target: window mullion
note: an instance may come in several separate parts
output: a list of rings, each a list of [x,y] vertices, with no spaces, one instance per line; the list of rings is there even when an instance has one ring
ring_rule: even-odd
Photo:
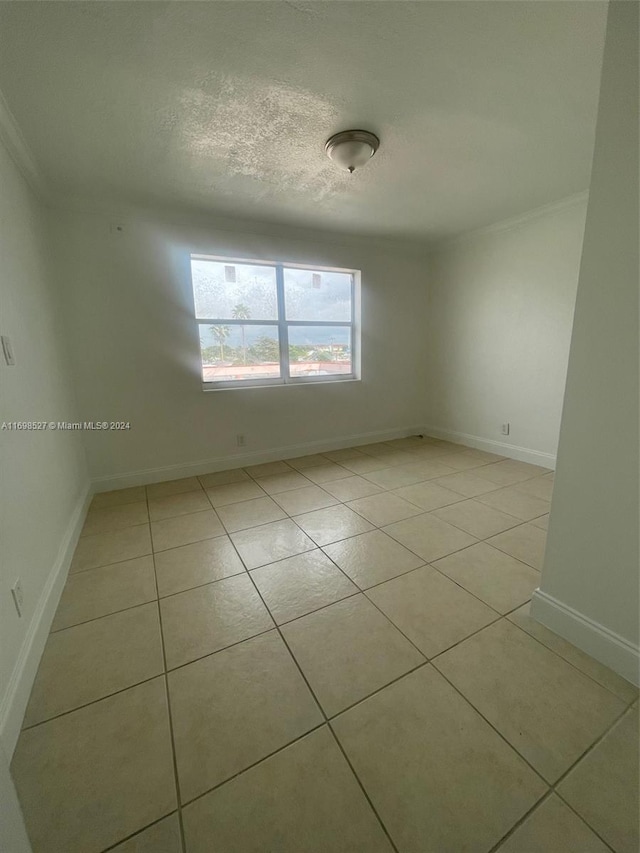
[[[286,320],[284,284],[284,267],[280,264],[276,264],[276,279],[278,318],[279,336],[280,366],[282,377],[285,382],[290,379],[288,332]]]

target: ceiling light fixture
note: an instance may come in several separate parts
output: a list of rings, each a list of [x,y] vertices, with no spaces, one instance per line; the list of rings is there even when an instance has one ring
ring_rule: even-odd
[[[335,134],[328,139],[325,145],[325,154],[342,169],[352,173],[358,168],[364,166],[376,152],[380,144],[378,137],[373,133],[363,130],[347,130]]]

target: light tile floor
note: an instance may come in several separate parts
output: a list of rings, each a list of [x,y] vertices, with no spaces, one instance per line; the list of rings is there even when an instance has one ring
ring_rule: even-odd
[[[539,581],[554,477],[548,470],[438,440],[410,438],[97,495],[92,503],[36,678],[12,768],[35,853],[447,853],[638,853],[638,690],[530,618],[527,605]]]

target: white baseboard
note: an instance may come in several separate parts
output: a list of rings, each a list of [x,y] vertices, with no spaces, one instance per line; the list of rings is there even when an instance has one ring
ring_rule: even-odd
[[[640,649],[622,637],[538,588],[534,593],[530,608],[531,616],[554,632],[585,652],[635,685],[640,687]]]
[[[542,452],[499,441],[492,440],[473,435],[440,428],[427,426],[422,428],[422,433],[431,437],[442,439],[511,458],[520,461],[552,469],[556,467],[556,455]]]
[[[81,531],[92,494],[88,484],[85,492],[79,498],[64,535],[55,561],[37,604],[4,695],[0,704],[0,745],[10,761],[20,732],[25,711],[42,654],[66,579],[73,554]]]
[[[239,453],[190,463],[144,469],[132,472],[94,478],[92,484],[94,492],[100,492],[149,484],[263,463],[340,449],[357,445],[391,440],[424,433],[422,426],[413,426],[358,434],[327,440],[321,440],[260,451]]]

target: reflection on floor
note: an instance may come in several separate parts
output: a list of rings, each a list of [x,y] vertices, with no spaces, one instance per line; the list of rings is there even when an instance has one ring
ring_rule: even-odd
[[[97,495],[93,500],[35,682],[12,768],[35,853],[333,853],[490,853],[638,853],[638,690],[531,619],[527,604],[539,581],[553,481],[547,470],[438,440],[416,437]]]

